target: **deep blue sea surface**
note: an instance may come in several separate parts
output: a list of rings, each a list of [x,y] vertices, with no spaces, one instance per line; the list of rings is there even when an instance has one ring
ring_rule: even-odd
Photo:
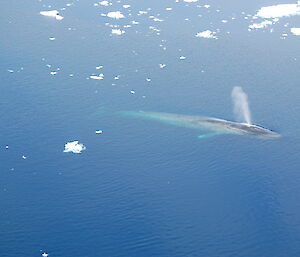
[[[32,1],[4,0],[0,4],[2,14],[0,18],[0,116],[0,257],[32,257],[47,253],[51,257],[242,257],[295,257],[300,255],[300,37],[292,34],[289,28],[300,27],[300,16],[283,17],[264,28],[251,30],[248,25],[265,20],[252,18],[261,7],[285,3],[296,4],[292,1],[237,1],[204,0],[189,3],[181,0],[111,0],[107,3],[94,1],[36,0]],[[240,86],[248,95],[254,123],[274,130],[283,135],[279,140],[265,140],[247,136],[223,135],[202,139],[197,138],[203,132],[147,120],[131,119],[114,114],[119,111],[150,111],[209,116],[233,120],[231,92],[234,86]],[[77,140],[87,148],[79,154],[63,152],[65,144]],[[39,11],[58,10],[63,20],[42,16]],[[115,19],[104,15],[119,10],[126,18]],[[202,38],[194,35],[210,29],[214,38]],[[103,134],[96,134],[95,130],[102,130]],[[100,75],[103,79],[89,78]]]

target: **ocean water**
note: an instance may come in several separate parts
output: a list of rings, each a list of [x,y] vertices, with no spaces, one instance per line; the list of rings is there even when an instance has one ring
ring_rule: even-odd
[[[266,20],[253,18],[259,9],[265,6],[287,3],[286,1],[205,1],[191,2],[164,0],[143,1],[131,0],[109,1],[112,5],[105,6],[96,1],[19,1],[1,1],[0,50],[0,112],[1,116],[0,139],[0,257],[37,256],[47,252],[50,257],[146,257],[150,256],[195,257],[221,257],[240,256],[283,257],[300,256],[300,133],[300,82],[299,78],[300,58],[300,37],[292,34],[289,28],[300,27],[300,16],[295,15],[272,20],[273,24],[261,29],[249,29],[249,25]],[[254,123],[274,130],[283,135],[279,140],[265,140],[245,136],[223,135],[202,139],[197,138],[203,132],[147,120],[131,119],[114,114],[119,111],[149,111],[211,116],[231,120],[235,120],[230,94],[234,86],[240,86],[247,93]],[[79,154],[63,152],[65,143],[77,140],[87,148]],[[42,16],[39,11],[58,10],[64,19]],[[115,19],[104,16],[109,12],[120,11],[126,18]],[[194,35],[207,30],[212,31],[215,38],[202,38]],[[89,77],[103,73],[104,78],[96,80]],[[112,34],[112,29],[120,29],[122,35]],[[103,134],[96,134],[95,130],[102,130]]]

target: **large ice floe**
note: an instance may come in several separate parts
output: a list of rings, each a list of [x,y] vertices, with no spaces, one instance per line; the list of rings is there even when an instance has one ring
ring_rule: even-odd
[[[274,24],[279,21],[280,18],[288,17],[296,15],[300,15],[300,1],[296,2],[298,3],[292,4],[281,4],[269,6],[261,7],[253,17],[255,19],[261,18],[265,19],[262,22],[258,23],[254,23],[250,25],[249,26],[249,30],[254,29],[260,29],[265,28],[270,25]]]
[[[82,144],[78,142],[80,141],[72,141],[74,142],[69,142],[65,144],[64,152],[80,153],[84,150],[86,150],[86,147]]]
[[[300,14],[300,1],[299,1],[295,4],[282,4],[270,6],[262,7],[262,8],[258,10],[257,14],[255,16],[257,17],[269,19],[272,18],[278,18],[291,16]]]
[[[64,17],[58,14],[60,13],[56,10],[52,10],[50,11],[41,11],[40,13],[41,15],[55,18],[57,20],[62,20]]]

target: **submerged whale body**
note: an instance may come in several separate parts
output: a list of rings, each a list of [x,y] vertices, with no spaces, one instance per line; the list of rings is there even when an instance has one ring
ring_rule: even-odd
[[[256,125],[249,124],[230,121],[222,119],[208,117],[192,116],[176,114],[167,113],[151,112],[141,112],[121,112],[121,114],[126,116],[147,119],[155,120],[173,125],[191,128],[208,130],[215,132],[209,135],[216,134],[229,134],[246,135],[250,135],[263,138],[268,138],[272,139],[279,138],[280,134],[266,128]]]

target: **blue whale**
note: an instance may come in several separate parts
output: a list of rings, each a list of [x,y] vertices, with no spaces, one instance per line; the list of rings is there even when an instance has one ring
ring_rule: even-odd
[[[165,123],[178,126],[196,129],[208,130],[213,133],[201,135],[198,138],[202,138],[220,134],[228,134],[245,135],[249,135],[261,138],[272,139],[276,139],[282,136],[280,134],[268,129],[261,126],[244,123],[235,122],[222,119],[215,118],[209,117],[193,116],[177,114],[156,112],[131,111],[118,113],[124,116],[139,118],[151,120],[156,120]]]

